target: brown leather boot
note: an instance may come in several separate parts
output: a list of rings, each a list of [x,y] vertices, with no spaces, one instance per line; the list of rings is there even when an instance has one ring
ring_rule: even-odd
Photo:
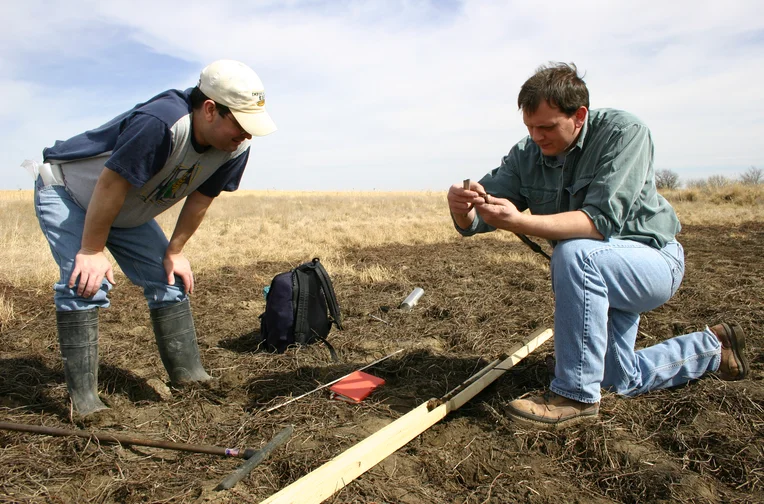
[[[512,401],[508,405],[508,415],[515,420],[524,423],[530,423],[547,426],[571,425],[586,419],[590,419],[598,417],[599,402],[591,404],[578,402],[559,395],[550,390],[541,395]]]
[[[730,381],[741,380],[747,376],[749,369],[748,363],[744,355],[745,347],[745,337],[741,327],[737,324],[721,323],[710,328],[722,345],[721,358],[721,362],[717,374],[723,380]]]

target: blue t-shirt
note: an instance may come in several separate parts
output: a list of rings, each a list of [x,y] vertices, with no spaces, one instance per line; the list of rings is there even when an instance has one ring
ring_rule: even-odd
[[[67,190],[83,208],[87,208],[98,178],[105,166],[122,176],[133,186],[128,193],[124,204],[113,225],[117,227],[133,227],[143,224],[196,190],[209,197],[216,197],[222,191],[233,191],[237,189],[248,159],[250,140],[244,141],[235,152],[226,152],[210,147],[202,147],[195,142],[192,129],[192,109],[189,89],[185,91],[173,90],[166,91],[122,114],[96,129],[90,130],[64,141],[57,141],[54,146],[43,150],[44,161],[61,166]]]

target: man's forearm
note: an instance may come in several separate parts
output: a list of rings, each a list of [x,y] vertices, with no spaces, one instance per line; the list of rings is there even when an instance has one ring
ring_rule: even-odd
[[[511,225],[509,231],[538,237],[551,240],[561,240],[578,238],[603,239],[603,235],[597,230],[592,221],[586,213],[577,210],[557,214],[543,215],[535,215],[524,213],[518,215],[515,222]]]
[[[104,249],[112,225],[123,205],[127,194],[131,186],[129,182],[121,176],[108,168],[104,168],[97,182],[87,209],[81,245],[82,249],[98,253]]]
[[[173,254],[177,254],[181,253],[186,243],[195,232],[203,220],[207,210],[214,199],[206,196],[196,191],[188,196],[181,211],[168,247],[167,252]]]

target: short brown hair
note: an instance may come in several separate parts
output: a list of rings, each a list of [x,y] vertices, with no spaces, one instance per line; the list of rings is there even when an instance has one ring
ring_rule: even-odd
[[[523,85],[518,96],[518,108],[530,114],[536,112],[542,100],[546,101],[551,106],[556,107],[570,117],[582,106],[589,108],[589,94],[585,83],[578,73],[576,65],[572,63],[568,64],[560,62],[552,62],[547,65],[543,65],[538,68],[533,76],[528,79]]]
[[[190,94],[190,99],[192,110],[196,110],[200,108],[204,102],[210,99],[197,87],[193,88]],[[230,113],[230,108],[224,105],[215,102],[216,108],[220,116],[225,117]]]

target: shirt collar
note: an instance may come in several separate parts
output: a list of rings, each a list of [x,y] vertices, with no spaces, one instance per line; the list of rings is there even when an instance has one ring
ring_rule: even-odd
[[[585,138],[587,134],[589,127],[589,112],[587,109],[587,114],[581,131],[574,145],[568,152],[572,152],[576,148],[583,149]]]

